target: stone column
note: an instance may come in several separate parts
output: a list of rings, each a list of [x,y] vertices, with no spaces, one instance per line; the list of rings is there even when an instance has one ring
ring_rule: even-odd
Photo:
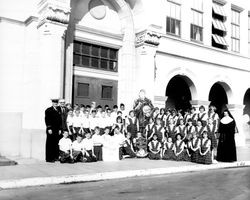
[[[245,146],[246,141],[245,140],[246,137],[245,136],[246,133],[243,130],[244,123],[243,114],[244,105],[234,104],[228,104],[227,106],[229,110],[233,116],[236,122],[236,124],[238,129],[238,133],[235,134],[236,147],[237,146]]]
[[[136,84],[137,82],[136,87],[135,89],[139,92],[140,89],[145,89],[146,91],[146,96],[151,99],[153,103],[157,101],[158,103],[162,100],[165,108],[165,98],[158,98],[157,96],[155,100],[154,93],[155,93],[154,89],[155,75],[156,74],[155,57],[157,48],[160,42],[161,35],[159,33],[149,30],[145,30],[136,34],[136,51],[137,59]]]
[[[41,96],[42,102],[48,102],[49,98],[54,98],[63,97],[64,81],[65,73],[64,64],[65,32],[67,28],[69,20],[70,8],[70,0],[42,0],[38,5],[39,21],[38,26],[39,38],[40,46],[39,44],[40,56],[39,60],[40,64],[41,92],[44,94]]]

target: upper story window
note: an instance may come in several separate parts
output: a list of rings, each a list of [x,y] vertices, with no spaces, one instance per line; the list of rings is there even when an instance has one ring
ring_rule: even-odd
[[[193,0],[192,13],[192,20],[190,32],[191,39],[197,41],[202,42],[203,40],[203,1],[201,0]]]
[[[116,49],[106,47],[97,45],[89,44],[84,42],[74,41],[73,62],[75,66],[85,67],[89,67],[91,68],[105,70],[117,72],[118,70],[118,55],[117,57],[118,50]]]
[[[168,7],[167,17],[166,28],[166,32],[177,36],[180,36],[181,32],[181,7],[179,3],[178,2],[180,1],[167,1]]]
[[[214,2],[213,4],[212,11],[212,46],[218,48],[223,49],[227,49],[228,47],[227,41],[226,41],[225,37],[227,33],[226,27],[224,23],[225,22],[227,18],[222,5],[219,4]]]
[[[240,52],[240,12],[232,9],[231,12],[231,50],[235,52]]]

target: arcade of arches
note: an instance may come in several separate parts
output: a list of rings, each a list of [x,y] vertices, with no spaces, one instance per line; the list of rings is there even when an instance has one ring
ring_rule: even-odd
[[[190,105],[194,100],[194,90],[196,93],[195,85],[189,77],[182,75],[177,75],[172,77],[168,83],[166,88],[166,92],[165,94],[167,98],[166,103],[165,101],[166,108],[170,108],[178,110],[185,110],[193,106],[198,107],[203,104],[197,105]],[[223,114],[223,110],[230,106],[229,97],[232,91],[231,91],[230,87],[227,83],[223,82],[217,82],[213,84],[208,93],[208,97],[209,98],[199,102],[207,102],[210,104],[205,106],[213,105],[217,108],[217,112],[220,116]],[[243,103],[244,107],[243,111],[241,110],[239,115],[234,117],[239,120],[243,119],[242,124],[243,122],[243,131],[245,135],[245,139],[250,140],[250,87],[246,92],[244,96]]]

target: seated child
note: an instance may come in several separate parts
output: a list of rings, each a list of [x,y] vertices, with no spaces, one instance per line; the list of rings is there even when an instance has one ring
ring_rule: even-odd
[[[174,143],[175,145],[174,149],[177,162],[178,161],[190,161],[190,158],[187,151],[186,146],[186,145],[182,139],[181,134],[178,133],[176,136],[176,142]]]
[[[157,134],[154,134],[153,136],[153,140],[149,142],[148,147],[149,145],[149,159],[158,160],[161,158],[160,151],[161,153],[161,144],[158,140],[158,138]]]
[[[97,161],[96,157],[94,153],[94,143],[92,137],[91,139],[91,134],[92,133],[88,132],[84,135],[86,136],[85,140],[84,138],[82,142],[83,143],[84,153],[85,151],[84,157],[86,158],[86,162],[95,162]]]
[[[169,137],[168,136],[167,141],[164,142],[164,144],[162,152],[162,159],[167,160],[175,160],[174,145],[173,141],[172,143],[172,139],[173,138]]]
[[[201,139],[201,143],[200,154],[198,162],[202,164],[212,164],[212,160],[211,145],[211,141],[212,140],[208,139],[208,134],[205,130],[202,134],[203,138]]]
[[[100,134],[100,129],[97,125],[94,130],[94,135],[92,137],[94,145],[94,154],[96,157],[97,161],[101,161],[103,160],[102,157],[102,150],[103,142],[103,138]]]
[[[191,157],[191,162],[199,163],[198,162],[200,150],[200,139],[196,136],[198,136],[197,132],[193,132],[192,135],[192,140],[190,141]]]
[[[140,131],[139,133],[138,131],[137,136],[134,140],[136,155],[139,158],[143,158],[147,156],[148,155],[147,148],[147,142],[146,138],[143,137]]]
[[[85,154],[83,147],[82,140],[83,137],[82,134],[78,134],[75,141],[72,144],[72,154],[74,162],[85,162],[86,160],[87,159],[82,156]]]
[[[126,135],[126,138],[124,142],[123,148],[119,149],[122,151],[122,155],[132,158],[135,158],[136,156],[133,146],[133,143],[131,138],[131,134],[129,131]]]
[[[69,135],[67,131],[64,131],[63,134],[63,138],[60,139],[58,144],[59,146],[59,161],[62,163],[73,163],[72,154],[72,142],[68,137]]]

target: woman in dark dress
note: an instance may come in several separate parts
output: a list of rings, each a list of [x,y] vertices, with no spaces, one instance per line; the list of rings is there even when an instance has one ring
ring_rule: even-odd
[[[217,151],[217,161],[228,162],[233,162],[237,160],[236,151],[235,139],[234,136],[236,128],[236,123],[233,117],[229,111],[227,110],[224,111],[224,116],[220,121],[219,129],[218,131],[220,135],[219,138],[218,146]]]

